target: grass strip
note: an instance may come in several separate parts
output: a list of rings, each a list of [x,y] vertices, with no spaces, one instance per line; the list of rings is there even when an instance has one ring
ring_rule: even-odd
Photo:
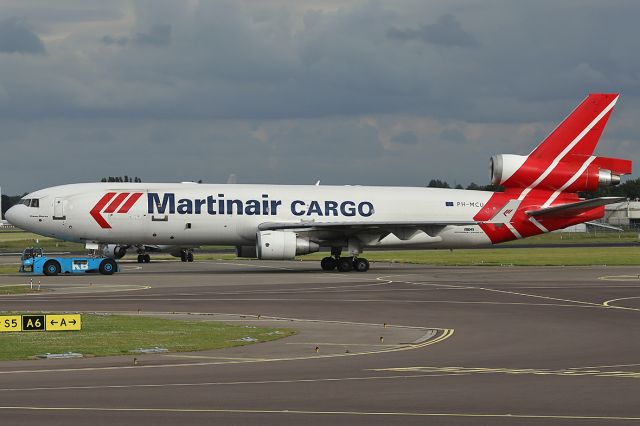
[[[73,251],[84,250],[84,244],[67,242],[51,238],[28,232],[18,230],[6,231],[0,231],[0,252],[13,252],[20,253],[25,248],[35,246],[44,248],[47,251]]]
[[[1,264],[0,267],[0,274],[9,274],[18,273],[19,271],[20,265],[18,264]]]
[[[23,284],[21,285],[0,285],[0,295],[24,294],[35,293],[41,292],[35,288],[36,286],[32,289],[29,284]]]
[[[81,353],[86,356],[135,355],[130,351],[139,348],[162,347],[174,352],[198,351],[245,345],[253,343],[238,339],[247,338],[257,339],[255,343],[274,340],[294,334],[293,330],[289,329],[231,325],[218,322],[176,320],[142,316],[102,315],[82,314],[82,331],[48,332],[8,332],[0,333],[0,360],[14,360],[27,359],[40,354],[74,352]]]

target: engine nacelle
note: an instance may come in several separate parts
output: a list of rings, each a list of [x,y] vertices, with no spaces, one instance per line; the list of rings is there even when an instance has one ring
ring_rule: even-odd
[[[253,246],[236,246],[236,253],[237,257],[244,258],[252,258],[254,259],[258,257],[257,254],[257,246],[255,245]]]
[[[257,235],[256,250],[258,259],[271,260],[287,260],[292,259],[297,255],[303,255],[319,251],[319,245],[316,243],[307,239],[299,238],[295,232],[287,231],[259,231]]]
[[[104,257],[108,257],[114,259],[120,259],[125,256],[127,251],[127,247],[123,246],[110,244],[111,245],[106,245],[103,250]]]
[[[601,167],[598,160],[612,160],[597,157],[588,163],[588,157],[578,156],[568,156],[554,165],[551,171],[547,173],[546,172],[551,163],[526,156],[506,154],[492,156],[490,161],[491,179],[492,184],[513,188],[525,188],[531,185],[545,173],[544,179],[536,184],[536,188],[554,191],[561,189],[567,192],[596,191],[598,188],[620,184],[620,175]]]
[[[491,183],[494,185],[500,185],[506,181],[523,165],[527,158],[527,156],[508,154],[500,154],[491,157],[490,161]]]

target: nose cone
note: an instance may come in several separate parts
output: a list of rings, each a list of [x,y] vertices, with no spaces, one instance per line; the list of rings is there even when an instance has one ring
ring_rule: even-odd
[[[17,227],[21,227],[19,226],[20,220],[20,215],[18,211],[17,211],[19,206],[14,206],[12,207],[6,211],[4,216],[7,221],[11,224]]]

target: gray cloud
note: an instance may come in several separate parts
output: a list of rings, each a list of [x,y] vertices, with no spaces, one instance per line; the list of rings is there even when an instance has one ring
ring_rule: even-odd
[[[103,44],[109,45],[113,45],[124,46],[128,44],[130,40],[129,38],[130,37],[105,35],[106,36],[103,36],[101,40]]]
[[[444,141],[458,143],[462,144],[467,141],[463,133],[457,128],[446,128],[441,132],[440,136]]]
[[[418,138],[414,133],[405,131],[391,137],[391,142],[392,142],[404,145],[416,145],[418,142]]]
[[[409,28],[405,29],[389,29],[387,33],[390,38],[406,41],[407,40],[417,40],[447,47],[475,47],[479,44],[474,37],[463,29],[456,17],[450,14],[444,14],[436,22],[428,25],[422,25],[417,29],[413,29]]]
[[[166,47],[170,45],[171,41],[171,25],[162,24],[158,24],[151,27],[148,33],[137,33],[134,39],[134,42],[141,45],[149,45],[157,47]]]
[[[106,35],[102,37],[101,42],[107,45],[113,45],[124,46],[130,43],[139,46],[168,47],[171,43],[171,25],[163,24],[158,24],[152,26],[148,32],[138,32],[132,37]]]
[[[37,34],[31,29],[25,20],[17,17],[12,17],[0,21],[0,52],[11,53],[36,54],[45,54],[45,49],[44,44]]]

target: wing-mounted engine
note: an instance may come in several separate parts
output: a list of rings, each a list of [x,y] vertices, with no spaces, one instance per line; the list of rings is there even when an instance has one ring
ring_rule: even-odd
[[[303,255],[319,251],[319,244],[308,239],[304,238],[299,238],[297,232],[287,231],[259,231],[257,235],[256,250],[258,259],[271,260],[285,260],[292,259],[297,255]]]
[[[621,175],[631,173],[631,161],[622,159],[579,155],[567,155],[560,161],[550,161],[546,159],[540,159],[530,156],[500,154],[492,157],[490,161],[491,181],[493,185],[501,185],[507,188],[526,188],[533,185],[538,189],[552,191],[560,190],[564,192],[591,192],[603,187],[619,185]]]
[[[104,256],[114,259],[120,259],[125,256],[127,251],[127,247],[119,245],[110,244],[103,247],[103,252]]]

